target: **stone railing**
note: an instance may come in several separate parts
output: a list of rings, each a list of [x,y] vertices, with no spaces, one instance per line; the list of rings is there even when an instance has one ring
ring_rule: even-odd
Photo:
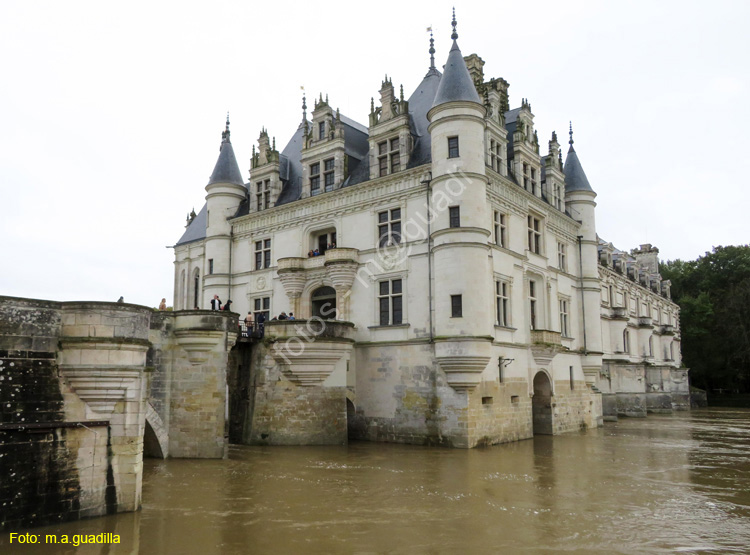
[[[660,329],[662,335],[674,335],[675,333],[675,327],[672,325],[662,325]]]
[[[556,331],[548,330],[531,330],[531,343],[535,344],[539,344],[562,345],[561,337],[561,333]]]
[[[353,349],[353,341],[354,323],[331,320],[310,319],[312,320],[274,321],[266,323],[265,334],[266,341],[271,341],[271,355],[289,377],[290,381],[302,386],[319,386],[332,374],[338,362]]]
[[[627,309],[624,307],[612,307],[612,318],[620,320],[620,319],[625,320],[629,318]]]
[[[311,257],[288,257],[277,259],[277,271],[283,272],[314,269],[323,267],[324,265],[336,262],[351,262],[358,263],[358,250],[353,248],[341,248],[338,247],[328,250],[322,255]]]

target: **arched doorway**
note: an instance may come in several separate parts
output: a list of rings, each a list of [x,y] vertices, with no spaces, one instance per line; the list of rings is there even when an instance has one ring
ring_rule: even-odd
[[[552,414],[552,409],[551,405],[552,395],[551,384],[549,378],[546,373],[540,371],[535,376],[533,382],[534,393],[532,399],[533,434],[549,435],[553,435]]]
[[[335,319],[336,315],[336,293],[334,288],[326,286],[324,286],[314,290],[311,294],[311,316],[323,319]]]

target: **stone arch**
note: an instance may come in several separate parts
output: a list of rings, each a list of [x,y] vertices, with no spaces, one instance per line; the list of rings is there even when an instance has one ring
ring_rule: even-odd
[[[162,419],[150,403],[147,404],[146,422],[144,430],[144,447],[143,456],[154,458],[167,458],[169,444],[167,431]]]
[[[310,298],[311,316],[323,319],[335,319],[336,315],[336,305],[337,297],[335,289],[332,286],[324,285],[315,289],[310,292]]]
[[[532,412],[533,424],[533,433],[536,435],[553,435],[552,397],[553,395],[552,382],[548,373],[543,370],[541,370],[534,375],[533,382]]]
[[[326,286],[333,287],[332,283],[323,272],[315,272],[317,273],[309,277],[300,295],[300,305],[299,310],[300,314],[295,314],[297,319],[304,318],[310,318],[312,314],[311,310],[312,308],[310,300],[312,292],[321,287]]]
[[[356,409],[356,396],[353,391],[347,389],[346,398],[347,430],[347,435],[348,439],[361,439],[365,437],[365,433],[367,428],[367,424],[361,416],[357,416]]]

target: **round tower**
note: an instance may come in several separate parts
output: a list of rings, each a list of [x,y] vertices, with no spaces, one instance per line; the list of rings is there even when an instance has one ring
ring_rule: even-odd
[[[573,146],[572,125],[571,126],[569,142],[570,146],[564,166],[565,182],[565,203],[572,217],[581,223],[578,240],[579,267],[580,279],[582,340],[580,346],[584,353],[582,365],[588,383],[594,384],[598,378],[602,362],[602,339],[600,306],[601,290],[598,267],[598,241],[595,218],[596,194],[590,185]]]
[[[204,273],[204,283],[201,307],[208,308],[211,300],[216,293],[224,303],[229,298],[231,277],[231,224],[228,220],[236,213],[240,203],[246,196],[246,190],[230,140],[229,121],[227,116],[226,127],[222,134],[222,140],[219,156],[206,188],[207,215],[206,228]]]
[[[490,235],[484,157],[485,116],[486,110],[479,97],[457,43],[455,13],[453,20],[452,45],[433,105],[428,114],[432,161],[431,204],[433,223],[431,235],[435,277],[434,295],[436,356],[450,383],[456,389],[471,389],[479,382],[481,373],[489,362],[493,327],[491,294],[492,290],[488,240]]]

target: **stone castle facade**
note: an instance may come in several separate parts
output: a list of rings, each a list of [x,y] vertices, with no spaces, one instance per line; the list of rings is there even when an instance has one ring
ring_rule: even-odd
[[[565,160],[555,132],[542,152],[530,103],[525,99],[512,109],[506,80],[484,76],[484,62],[478,55],[462,56],[453,19],[453,42],[442,73],[435,67],[432,38],[428,72],[409,97],[386,76],[365,126],[345,116],[320,94],[308,116],[306,99],[300,124],[280,152],[264,128],[251,155],[249,180],[242,177],[230,140],[229,121],[223,133],[220,154],[206,189],[206,205],[190,216],[185,232],[175,246],[175,310],[208,309],[214,295],[233,301],[232,311],[266,317],[264,339],[237,343],[229,372],[234,440],[242,442],[277,444],[340,443],[352,438],[471,447],[600,426],[604,417],[688,408],[687,370],[681,368],[678,307],[670,300],[669,285],[658,276],[658,250],[647,244],[627,255],[598,238],[595,196],[571,140]],[[295,314],[295,321],[269,321],[282,312]]]

